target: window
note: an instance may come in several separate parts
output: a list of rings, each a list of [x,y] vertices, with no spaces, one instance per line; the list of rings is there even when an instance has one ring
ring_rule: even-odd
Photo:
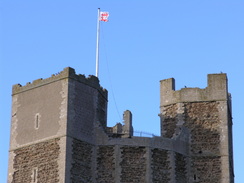
[[[38,112],[35,116],[35,129],[38,129],[40,125],[40,114]]]
[[[38,172],[38,168],[36,166],[34,169],[33,167],[32,174],[32,183],[37,183]]]

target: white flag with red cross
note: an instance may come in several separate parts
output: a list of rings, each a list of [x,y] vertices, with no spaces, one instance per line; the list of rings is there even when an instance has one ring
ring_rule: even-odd
[[[108,22],[109,12],[100,12],[100,19],[99,20],[101,21]]]

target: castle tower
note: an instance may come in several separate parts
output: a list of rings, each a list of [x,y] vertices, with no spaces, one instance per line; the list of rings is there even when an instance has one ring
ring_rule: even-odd
[[[188,164],[189,182],[214,183],[212,182],[230,183],[234,183],[233,162],[232,127],[231,98],[228,89],[227,78],[226,74],[210,74],[208,77],[208,85],[205,89],[195,88],[184,88],[175,92],[175,82],[173,78],[164,80],[161,81],[161,99],[160,106],[161,128],[161,133],[162,137],[174,139],[176,137],[183,127],[189,129],[190,133],[189,148],[189,160]]]
[[[14,85],[12,93],[12,111],[11,138],[9,156],[9,167],[8,182],[34,183],[41,182],[51,182],[49,183],[61,182],[91,182],[93,178],[92,176],[93,166],[92,156],[94,140],[94,127],[97,122],[103,129],[106,125],[107,117],[107,91],[100,87],[98,79],[93,76],[86,78],[82,75],[76,75],[72,68],[65,68],[62,72],[47,79],[39,79],[27,84],[26,86]]]
[[[8,183],[37,183],[42,182],[49,183],[76,183],[81,182],[88,183],[105,182],[122,183],[135,182],[192,183],[234,183],[233,162],[231,102],[227,87],[227,78],[225,74],[214,74],[208,75],[208,85],[205,89],[193,88],[184,88],[175,92],[174,78],[161,81],[160,111],[161,129],[161,136],[145,137],[133,136],[132,113],[128,110],[124,111],[123,124],[118,123],[113,127],[107,127],[107,91],[100,86],[97,77],[91,76],[87,78],[82,75],[77,75],[73,68],[65,68],[62,72],[47,79],[39,79],[25,85],[14,85],[12,92],[12,114],[9,159]]]

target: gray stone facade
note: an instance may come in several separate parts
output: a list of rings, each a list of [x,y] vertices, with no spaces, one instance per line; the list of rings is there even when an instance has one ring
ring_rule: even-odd
[[[125,111],[123,124],[119,123],[112,127],[107,127],[107,91],[101,87],[97,78],[93,76],[86,77],[82,75],[77,75],[73,68],[65,68],[62,72],[47,79],[39,79],[25,85],[14,85],[12,95],[12,109],[11,138],[9,156],[9,171],[8,182],[29,182],[33,183],[44,182],[76,183],[80,182],[133,183],[143,182],[168,183],[234,183],[233,164],[231,101],[227,88],[227,78],[225,74],[214,74],[208,75],[208,85],[205,89],[193,88],[184,88],[175,92],[175,84],[173,78],[160,81],[161,85],[160,112],[159,116],[161,121],[161,136],[155,136],[151,138],[133,136],[132,115],[130,111]]]

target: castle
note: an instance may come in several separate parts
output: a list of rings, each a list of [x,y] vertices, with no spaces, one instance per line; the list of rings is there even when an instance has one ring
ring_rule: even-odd
[[[125,111],[123,124],[118,123],[113,127],[107,127],[107,107],[108,95],[107,90],[100,86],[98,78],[94,76],[77,75],[73,68],[65,68],[62,72],[46,79],[39,79],[22,86],[18,84],[13,86],[12,95],[12,107],[11,138],[9,156],[8,183],[15,183],[53,183],[57,182],[64,183],[89,183],[93,182],[114,183],[216,183],[234,183],[232,135],[232,125],[231,98],[229,93],[226,74],[208,74],[208,87],[203,89],[197,88],[185,88],[175,91],[175,82],[173,78],[160,80],[160,106],[161,136],[147,137],[133,137],[132,115],[129,110]]]

